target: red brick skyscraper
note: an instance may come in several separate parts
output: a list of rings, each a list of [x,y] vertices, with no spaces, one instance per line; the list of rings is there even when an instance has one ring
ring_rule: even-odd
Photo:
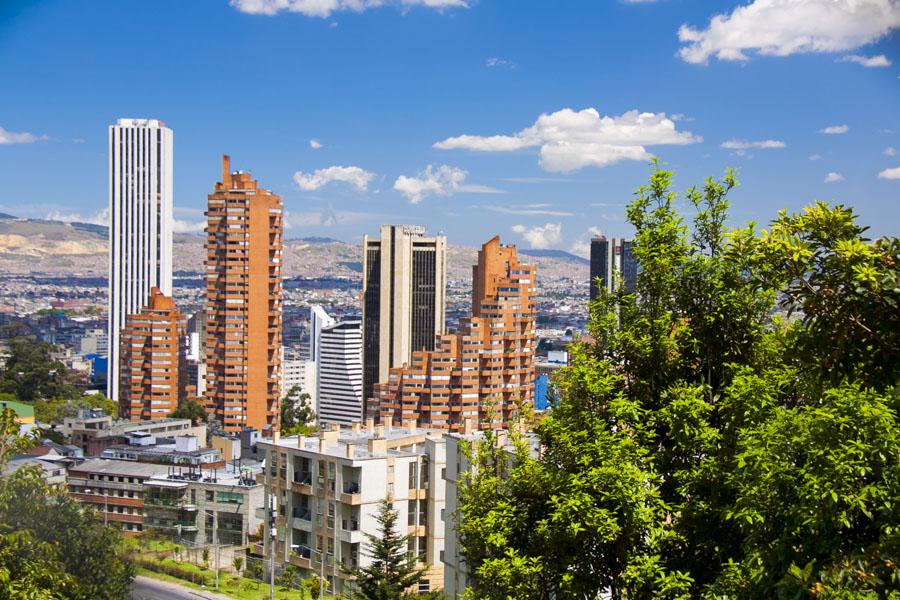
[[[459,333],[438,336],[435,351],[415,351],[410,365],[390,370],[388,381],[375,386],[375,397],[370,400],[368,415],[383,423],[391,423],[398,426],[413,420],[423,427],[462,431],[468,419],[484,429],[507,426],[517,408],[534,401],[535,305],[535,288],[536,267],[519,263],[515,246],[502,246],[497,236],[484,244],[478,255],[478,264],[473,267],[473,316],[460,320]]]
[[[162,294],[158,288],[152,287],[148,304],[138,313],[127,315],[120,339],[120,369],[119,398],[120,416],[133,421],[165,418],[177,408],[179,400],[183,395],[185,378],[184,367],[186,321],[176,307],[172,298]]]
[[[207,265],[207,410],[213,413],[227,432],[238,432],[245,426],[254,427],[269,436],[278,429],[280,389],[280,359],[282,312],[282,275],[283,219],[281,198],[264,189],[246,171],[231,172],[229,156],[222,156],[222,181],[216,184],[214,193],[208,196]]]

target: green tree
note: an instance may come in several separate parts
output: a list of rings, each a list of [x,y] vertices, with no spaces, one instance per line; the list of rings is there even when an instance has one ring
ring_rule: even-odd
[[[307,578],[304,582],[306,589],[309,593],[312,600],[319,600],[322,589],[322,581],[318,575],[313,574],[311,577]]]
[[[0,479],[0,598],[55,598],[86,600],[94,598],[117,599],[127,597],[134,572],[132,563],[126,558],[122,539],[116,531],[105,526],[95,511],[84,508],[70,497],[64,489],[47,486],[40,469],[24,467]],[[20,437],[13,412],[6,409],[0,416],[0,466],[4,466],[9,457],[21,451],[34,441]]]
[[[366,552],[371,559],[370,564],[362,569],[354,569],[347,572],[357,579],[354,586],[359,598],[367,600],[398,600],[416,595],[407,591],[415,588],[424,578],[427,568],[417,565],[415,557],[407,553],[408,536],[400,535],[397,530],[398,513],[393,508],[391,500],[386,498],[380,502],[376,520],[380,526],[378,535],[366,534],[368,545]]]
[[[301,393],[299,386],[293,386],[281,403],[281,431],[283,435],[304,434],[311,433],[315,428],[309,425],[315,421],[315,413],[310,403],[310,394]]]
[[[232,561],[232,565],[234,569],[236,574],[240,575],[241,571],[242,571],[244,562],[243,557],[239,556],[234,556]]]
[[[12,393],[19,401],[32,402],[39,399],[68,398],[77,398],[80,394],[75,378],[63,363],[53,358],[56,348],[51,344],[36,341],[24,336],[13,336],[8,339],[9,353],[0,372],[0,392]]]
[[[190,419],[193,425],[197,425],[206,421],[206,411],[202,398],[190,398],[182,401],[179,405],[170,415],[169,417],[185,419]]]
[[[300,580],[300,575],[298,569],[293,565],[289,564],[284,569],[279,579],[279,585],[287,590],[291,590],[297,585]]]
[[[677,211],[671,173],[657,166],[626,212],[636,231],[633,251],[640,265],[634,292],[602,292],[591,307],[590,342],[570,346],[570,365],[553,380],[560,401],[535,429],[542,452],[533,457],[520,440],[504,451],[492,433],[469,451],[473,467],[462,487],[457,518],[463,553],[475,582],[469,596],[480,598],[585,598],[607,593],[611,598],[840,597],[883,597],[900,584],[900,426],[897,419],[900,330],[897,240],[868,241],[849,208],[816,204],[799,215],[780,214],[769,231],[727,229],[727,193],[738,183],[732,173],[684,194],[694,213],[688,224]]]

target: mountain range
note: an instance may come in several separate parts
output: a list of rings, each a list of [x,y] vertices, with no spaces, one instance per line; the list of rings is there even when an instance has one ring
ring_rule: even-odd
[[[19,275],[34,274],[102,277],[107,275],[108,227],[97,224],[21,218],[0,213],[0,272]],[[285,240],[284,267],[286,277],[342,277],[357,281],[362,278],[361,246],[325,237],[308,237]],[[588,260],[561,250],[523,249],[518,250],[537,266],[542,278],[553,280],[568,278],[585,281],[588,276]],[[203,274],[204,236],[199,234],[175,234],[173,251],[175,270],[181,273]],[[448,279],[465,281],[471,277],[471,266],[476,260],[477,248],[451,245],[448,249]]]

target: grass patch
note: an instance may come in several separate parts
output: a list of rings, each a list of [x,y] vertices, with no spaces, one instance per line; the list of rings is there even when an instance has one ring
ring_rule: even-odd
[[[269,596],[269,588],[268,584],[256,580],[220,572],[220,583],[218,591],[214,589],[214,571],[207,569],[203,569],[189,563],[181,563],[168,559],[159,562],[193,568],[197,573],[206,577],[208,584],[204,586],[187,579],[183,579],[155,569],[151,570],[143,566],[143,561],[137,564],[137,574],[151,578],[179,584],[194,589],[221,594],[237,600],[267,600]],[[310,599],[309,594],[296,589],[288,591],[276,585],[275,600],[293,600]],[[326,594],[323,600],[333,600],[332,596]]]

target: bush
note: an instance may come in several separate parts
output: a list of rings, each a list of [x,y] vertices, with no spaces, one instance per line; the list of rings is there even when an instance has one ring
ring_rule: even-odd
[[[151,571],[164,574],[200,585],[209,585],[209,580],[206,574],[186,566],[181,565],[150,558],[140,557],[135,557],[135,565]]]

